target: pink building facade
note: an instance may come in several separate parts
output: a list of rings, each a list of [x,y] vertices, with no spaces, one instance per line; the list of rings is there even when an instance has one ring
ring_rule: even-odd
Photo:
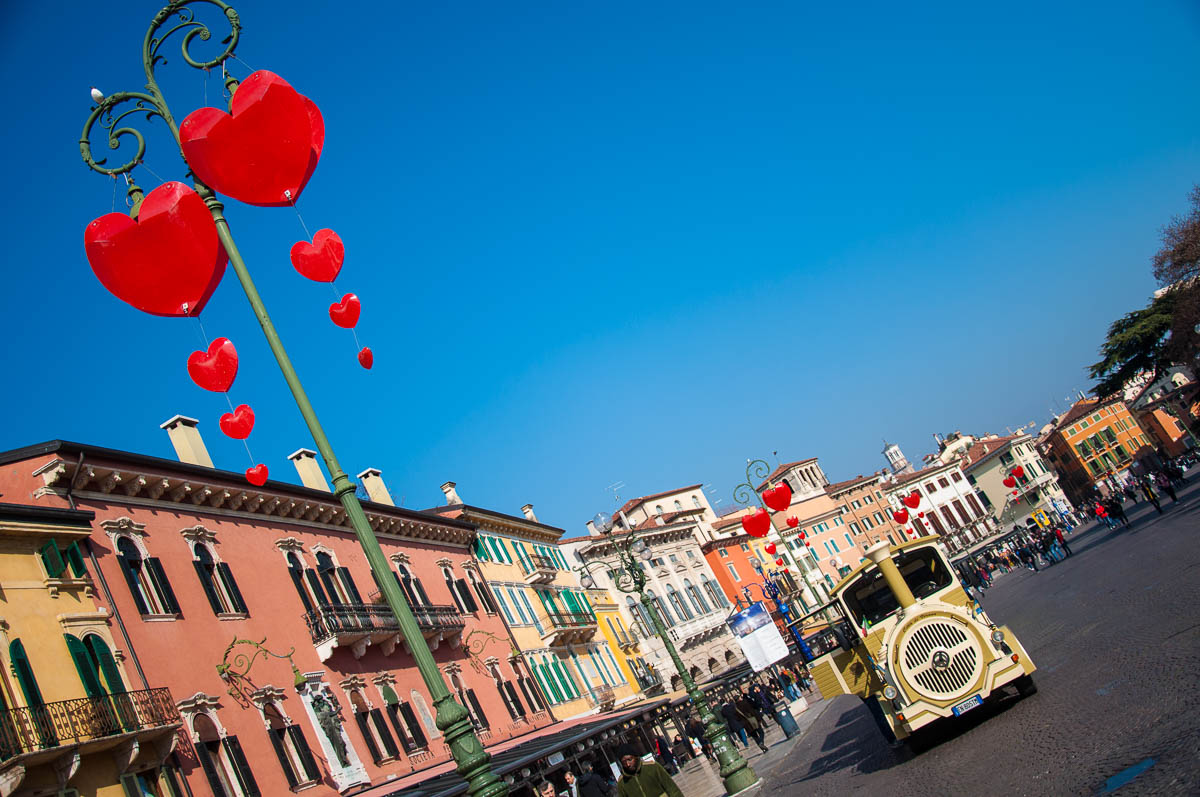
[[[242,476],[208,467],[57,441],[0,454],[0,492],[7,500],[48,507],[72,506],[96,513],[87,547],[97,604],[115,612],[110,624],[127,682],[137,688],[168,685],[185,723],[173,755],[193,794],[238,797],[306,791],[318,795],[362,790],[449,761],[449,751],[434,723],[433,703],[337,499],[302,470],[306,488],[275,481],[253,488]],[[441,672],[470,715],[485,746],[523,735],[553,722],[534,683],[513,654],[511,638],[473,556],[474,527],[470,523],[390,506],[382,491],[364,505],[396,579],[402,586]]]

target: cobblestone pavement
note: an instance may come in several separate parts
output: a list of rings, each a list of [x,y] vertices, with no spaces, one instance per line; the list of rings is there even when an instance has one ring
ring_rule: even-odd
[[[851,793],[906,795],[1083,795],[1200,794],[1200,472],[1194,469],[1177,505],[1164,502],[1162,517],[1144,501],[1131,512],[1132,529],[1115,532],[1089,525],[1068,540],[1075,556],[1036,574],[1023,568],[998,578],[983,600],[993,619],[1013,628],[1035,663],[1039,693],[1022,701],[1015,698],[969,713],[932,739],[933,746],[919,755],[888,748],[860,700],[846,695],[830,701],[807,733],[781,762],[764,771],[764,794],[841,795]]]

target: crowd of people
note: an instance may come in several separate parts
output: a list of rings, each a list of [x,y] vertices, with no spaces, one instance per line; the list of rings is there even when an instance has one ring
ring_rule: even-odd
[[[1129,527],[1130,523],[1124,505],[1128,501],[1135,506],[1141,499],[1152,505],[1159,515],[1163,514],[1164,495],[1171,500],[1172,505],[1178,501],[1177,489],[1185,486],[1186,478],[1182,464],[1168,460],[1161,469],[1139,476],[1131,476],[1119,490],[1113,490],[1106,497],[1095,490],[1089,501],[1089,513],[1096,521],[1113,529]]]

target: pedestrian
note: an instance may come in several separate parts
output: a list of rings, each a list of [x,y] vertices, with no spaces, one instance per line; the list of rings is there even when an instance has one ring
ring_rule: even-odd
[[[634,747],[628,743],[618,747],[617,753],[619,757],[621,772],[617,785],[617,797],[684,797],[682,792],[665,769],[657,763],[643,761]]]
[[[549,780],[544,780],[539,782],[535,789],[535,794],[539,797],[556,797],[557,792],[555,786]]]
[[[610,797],[614,782],[605,778],[595,772],[593,762],[584,758],[580,763],[582,773],[578,782],[578,789],[579,797]]]
[[[579,788],[575,775],[570,769],[566,769],[563,774],[566,785],[566,789],[562,793],[562,797],[580,797]]]
[[[660,763],[664,766],[671,775],[677,774],[679,769],[676,757],[668,741],[660,734],[654,737],[655,754]]]
[[[1055,525],[1054,531],[1059,545],[1065,553],[1065,556],[1071,556],[1073,555],[1066,541],[1061,527]]]
[[[1163,512],[1157,495],[1152,487],[1148,478],[1144,478],[1140,484],[1143,495],[1155,508],[1160,516]]]
[[[759,705],[760,711],[759,716],[760,720],[767,718],[773,718],[774,712],[774,701],[770,696],[769,692],[760,685],[756,683],[751,692],[751,699]]]
[[[707,739],[705,735],[705,729],[698,717],[693,715],[686,729],[688,734],[694,741],[694,746],[698,746],[701,751],[709,760],[713,760],[714,756],[711,743]]]
[[[1176,503],[1178,500],[1176,492],[1169,478],[1164,473],[1160,472],[1155,477],[1155,481],[1160,490],[1164,491],[1172,499],[1172,503]]]
[[[765,737],[757,704],[750,697],[748,689],[744,688],[742,696],[736,701],[735,708],[747,733],[753,738],[763,754],[769,751],[765,743]]]
[[[1114,528],[1116,524],[1115,521],[1120,521],[1123,527],[1128,527],[1130,524],[1126,513],[1124,510],[1118,494],[1114,494],[1107,505],[1110,517],[1114,519]]]
[[[742,747],[747,747],[749,743],[746,729],[743,724],[739,713],[731,700],[726,700],[721,709],[721,714],[727,725],[735,742],[739,740]]]

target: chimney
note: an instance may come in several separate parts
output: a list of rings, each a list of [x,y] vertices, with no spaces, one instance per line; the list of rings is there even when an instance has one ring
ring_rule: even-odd
[[[159,426],[166,430],[179,460],[183,463],[213,468],[213,464],[197,428],[198,420],[177,414]]]
[[[394,502],[381,477],[381,470],[369,468],[358,474],[358,478],[366,490],[370,500],[374,502],[394,506]]]
[[[599,533],[592,520],[588,520],[585,525],[590,536],[598,536]]]
[[[304,487],[330,492],[330,489],[319,464],[316,458],[316,452],[302,448],[287,457],[293,463]]]
[[[463,503],[456,491],[456,483],[452,481],[448,481],[441,486],[441,489],[445,495],[446,500],[448,505],[462,505]]]
[[[527,504],[521,507],[521,510],[527,519],[533,522],[539,522],[533,510],[533,504]]]

